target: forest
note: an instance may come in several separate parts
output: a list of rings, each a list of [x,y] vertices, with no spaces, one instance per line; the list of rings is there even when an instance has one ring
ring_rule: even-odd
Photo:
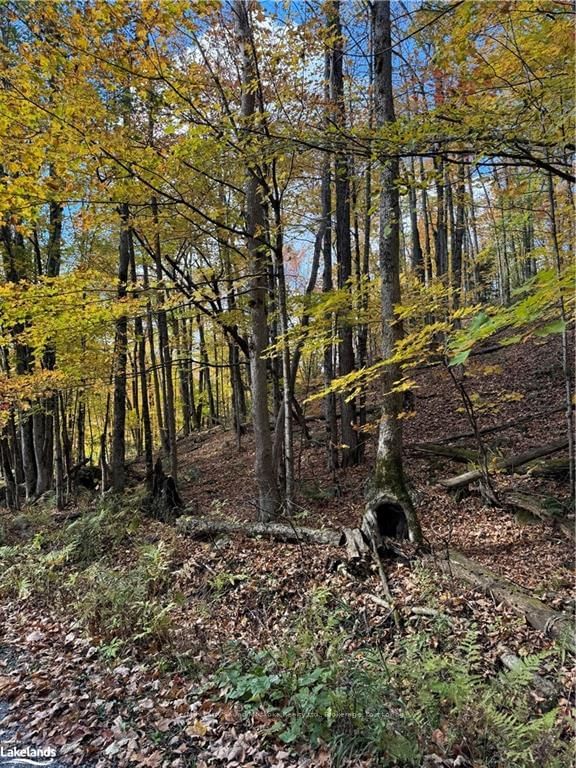
[[[574,525],[575,480],[574,43],[576,8],[571,0],[0,0],[0,765],[100,768],[567,768],[576,756]]]

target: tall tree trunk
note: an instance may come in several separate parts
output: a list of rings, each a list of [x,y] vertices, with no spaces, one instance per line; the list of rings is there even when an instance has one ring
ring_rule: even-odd
[[[146,307],[146,321],[147,335],[149,347],[152,382],[156,423],[159,438],[162,449],[166,454],[169,452],[168,435],[164,425],[160,385],[154,335],[154,328],[152,307],[149,300]],[[148,272],[146,264],[143,265],[144,283],[144,288],[148,288]]]
[[[265,224],[262,200],[263,192],[256,176],[256,170],[248,161],[245,188],[245,207],[247,246],[250,262],[250,321],[251,329],[249,345],[252,397],[252,412],[255,446],[255,468],[259,497],[258,520],[267,522],[276,515],[281,504],[274,474],[268,402],[267,371],[264,353],[268,343],[267,313],[266,308],[268,248],[264,240]],[[255,98],[254,85],[257,81],[257,73],[254,58],[250,20],[250,13],[254,6],[254,1],[235,0],[233,7],[236,18],[237,35],[241,53],[242,75],[242,95],[241,112],[244,122],[249,126],[255,114]]]
[[[113,377],[113,415],[110,472],[111,487],[116,494],[124,491],[125,481],[125,436],[126,414],[127,350],[128,324],[127,317],[124,313],[115,322],[115,353]],[[121,300],[127,296],[127,290],[128,272],[130,260],[130,235],[129,208],[128,204],[122,204],[119,209],[120,217],[120,231],[117,296]]]
[[[428,285],[433,275],[431,253],[432,255],[430,232],[430,219],[428,203],[428,195],[426,185],[426,180],[424,162],[420,157],[419,169],[420,175],[420,181],[422,185],[421,196],[422,211],[425,237],[424,242],[424,276],[425,284]]]
[[[409,494],[405,484],[402,461],[402,439],[401,422],[398,418],[401,407],[401,394],[391,392],[395,382],[400,378],[399,365],[385,365],[383,378],[384,396],[375,467],[371,508],[376,512],[393,511],[394,506],[400,506],[405,515],[412,541],[421,541],[422,536],[418,520]],[[379,245],[379,259],[382,284],[381,292],[382,308],[382,355],[385,360],[393,355],[396,342],[402,337],[402,325],[395,321],[394,307],[400,300],[399,259],[399,220],[400,214],[398,186],[399,164],[397,158],[387,158],[382,161],[379,212],[380,222]],[[392,51],[390,5],[389,0],[384,0],[374,4],[375,23],[374,56],[375,86],[375,111],[377,128],[395,121],[392,79]]]
[[[190,435],[191,427],[190,398],[189,387],[189,377],[188,372],[189,364],[188,357],[190,353],[186,346],[185,320],[183,318],[181,326],[178,318],[174,317],[172,322],[173,328],[173,333],[176,345],[178,378],[180,393],[180,402],[182,417],[182,426],[184,436]]]
[[[166,312],[162,305],[164,297],[162,292],[159,292],[159,308],[157,317],[163,385],[165,391],[164,410],[164,422],[167,428],[168,447],[170,458],[170,469],[173,480],[177,482],[178,467],[175,414],[174,387],[172,373],[172,363]],[[160,282],[163,276],[162,269],[162,255],[159,225],[158,205],[155,196],[151,202],[152,215],[154,227],[154,254],[156,269],[156,278]]]
[[[6,490],[6,506],[11,510],[18,510],[19,504],[17,486],[12,467],[9,442],[7,437],[3,436],[0,439],[0,454],[2,465],[2,472],[4,477]]]
[[[568,329],[570,320],[563,296],[559,297],[559,312],[563,325],[561,336],[561,350],[565,395],[565,415],[568,438],[569,456],[569,472],[570,488],[573,500],[576,496],[574,420],[572,389],[572,374],[570,360]],[[562,262],[557,225],[556,199],[552,173],[547,173],[547,187],[550,212],[551,238],[557,276],[559,281],[562,275]]]
[[[444,159],[435,157],[434,159],[436,194],[437,198],[436,202],[437,210],[436,228],[434,232],[436,276],[438,279],[446,274],[448,267],[448,256],[447,233],[445,192],[445,176]]]
[[[326,153],[322,170],[321,187],[321,201],[322,217],[325,223],[322,246],[323,260],[323,291],[326,295],[333,290],[332,266],[332,214],[331,171],[330,156]],[[324,399],[324,404],[328,461],[329,469],[333,472],[338,466],[339,461],[338,447],[338,430],[336,406],[336,398],[334,392],[329,392]],[[334,347],[331,341],[325,346],[323,363],[324,375],[324,384],[326,388],[330,386],[334,377]],[[327,50],[325,57],[325,96],[327,103],[329,98],[330,54]],[[330,324],[328,336],[332,338],[333,314],[329,313],[326,319]],[[329,115],[326,121],[329,125]]]
[[[150,491],[152,487],[153,461],[153,443],[150,413],[148,386],[148,378],[146,368],[146,341],[142,316],[137,312],[134,321],[134,351],[135,369],[134,373],[135,401],[137,400],[138,388],[140,386],[140,401],[141,405],[140,412],[139,438],[143,442],[145,465],[145,479],[146,487]],[[133,238],[130,238],[130,269],[132,282],[136,286],[137,280],[136,257]],[[138,296],[138,291],[134,289],[134,297]]]
[[[287,334],[288,330],[288,316],[284,262],[283,235],[280,198],[276,198],[273,202],[274,222],[274,245],[272,249],[277,285],[280,328],[283,339],[281,360],[282,364],[282,392],[284,467],[284,509],[289,516],[293,510],[293,477],[294,469],[292,411],[293,389],[290,350]]]
[[[350,221],[351,217],[350,204],[350,174],[348,158],[342,150],[338,149],[335,153],[335,210],[336,250],[338,269],[338,288],[351,292],[352,261]],[[343,67],[343,39],[340,16],[340,0],[330,0],[327,5],[327,19],[330,35],[333,41],[331,49],[330,94],[334,114],[333,119],[340,131],[345,132],[345,113]],[[342,466],[350,466],[357,463],[357,440],[355,400],[343,395],[340,399],[342,446]],[[342,377],[354,371],[353,329],[349,320],[340,316],[339,329],[340,340],[339,351],[339,373]]]
[[[417,197],[415,183],[416,179],[415,174],[414,158],[411,158],[411,177],[408,192],[411,233],[411,269],[419,280],[423,280],[424,276],[423,261],[423,256],[418,226],[417,201]]]
[[[54,474],[55,478],[56,504],[58,511],[64,508],[66,499],[64,483],[64,463],[62,446],[61,427],[60,410],[58,400],[58,395],[54,395],[53,414],[53,429],[55,468]]]
[[[359,273],[359,306],[360,314],[367,318],[370,274],[370,253],[372,214],[372,161],[369,156],[366,167],[364,185],[364,209],[363,224],[364,234]],[[370,133],[373,128],[373,82],[374,78],[373,63],[373,40],[374,36],[373,21],[373,15],[368,7],[369,45],[369,60],[368,83],[369,87],[368,102],[368,128]],[[366,392],[360,393],[358,420],[359,424],[358,457],[358,463],[363,462],[364,458],[367,436],[363,429],[367,423]],[[368,324],[363,319],[358,328],[357,352],[358,356],[358,367],[362,368],[368,364]]]
[[[201,316],[197,315],[197,323],[199,335],[199,343],[201,366],[200,373],[206,394],[208,409],[209,423],[211,427],[217,422],[211,374],[210,371],[210,364],[206,342],[203,322]]]
[[[457,309],[460,304],[460,296],[462,285],[462,259],[464,240],[465,226],[464,209],[465,183],[465,169],[463,164],[459,164],[457,173],[456,196],[456,207],[452,243],[452,257],[451,261],[452,271],[452,305],[453,309]]]

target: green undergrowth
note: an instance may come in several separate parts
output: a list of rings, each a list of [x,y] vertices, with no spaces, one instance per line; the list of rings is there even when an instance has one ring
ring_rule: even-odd
[[[396,640],[383,646],[357,628],[363,623],[355,611],[327,587],[318,587],[307,596],[305,610],[278,636],[273,646],[247,651],[240,635],[221,653],[226,662],[211,661],[212,672],[203,694],[215,700],[234,702],[249,728],[260,713],[259,723],[268,722],[265,737],[288,744],[328,745],[334,768],[353,764],[354,759],[371,756],[375,766],[402,768],[421,765],[425,753],[453,758],[459,745],[470,751],[475,765],[487,768],[563,768],[571,763],[566,724],[552,704],[534,695],[534,674],[544,663],[549,677],[561,666],[561,653],[530,657],[513,673],[486,668],[479,632],[472,623],[464,636],[439,615],[434,626],[407,634],[397,633]],[[57,609],[82,625],[105,659],[114,663],[132,654],[165,671],[175,670],[198,681],[209,671],[190,663],[186,650],[179,651],[173,641],[176,611],[182,599],[176,588],[174,557],[169,545],[162,538],[167,529],[150,530],[149,524],[143,525],[140,495],[122,499],[107,498],[71,523],[56,523],[44,510],[32,509],[4,522],[0,559],[0,598]],[[250,574],[222,571],[206,579],[206,598],[217,612],[217,603]],[[428,569],[414,570],[421,600],[434,606],[437,589]]]
[[[126,651],[156,650],[164,647],[168,641],[174,604],[170,581],[170,550],[163,541],[153,544],[147,543],[143,534],[140,494],[121,499],[110,496],[70,523],[51,524],[44,511],[31,508],[4,527],[4,545],[0,547],[0,597],[55,607],[79,621],[94,640],[99,643],[105,656],[115,657]]]
[[[277,647],[253,653],[239,653],[211,679],[213,697],[238,703],[248,722],[259,709],[275,720],[267,733],[288,744],[303,742],[329,745],[333,768],[348,765],[351,759],[371,756],[378,766],[420,766],[425,753],[455,756],[459,744],[471,752],[475,764],[491,768],[563,767],[569,764],[570,745],[564,740],[557,710],[541,711],[531,696],[534,675],[545,659],[542,655],[530,657],[514,672],[502,671],[486,679],[481,668],[482,654],[474,625],[464,638],[451,636],[449,627],[441,622],[434,630],[434,636],[442,641],[433,648],[430,634],[424,631],[399,638],[392,647],[351,649],[350,644],[350,610],[323,588],[312,595],[305,613]]]

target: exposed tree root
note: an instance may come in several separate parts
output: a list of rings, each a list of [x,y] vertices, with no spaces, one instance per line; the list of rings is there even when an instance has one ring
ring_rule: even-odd
[[[454,550],[450,550],[449,556],[440,558],[426,555],[426,561],[440,567],[442,571],[468,582],[494,596],[524,617],[532,627],[557,639],[564,638],[574,647],[571,616],[555,611],[525,590]],[[303,545],[308,544],[335,546],[346,546],[348,555],[353,557],[373,552],[374,537],[368,540],[367,534],[359,529],[346,529],[342,530],[301,528],[277,523],[237,523],[215,519],[198,519],[187,516],[176,521],[176,526],[183,534],[202,539],[213,537],[222,534],[237,534],[253,537],[263,537],[278,541]],[[390,592],[385,578],[383,584],[386,599],[390,601]],[[379,572],[382,579],[383,563],[379,562]],[[383,543],[388,544],[385,537]]]

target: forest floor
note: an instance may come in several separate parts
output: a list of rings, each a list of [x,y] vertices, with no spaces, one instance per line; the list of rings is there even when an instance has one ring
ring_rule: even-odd
[[[399,631],[378,598],[382,588],[374,567],[359,574],[346,567],[342,551],[337,547],[291,545],[237,536],[208,541],[193,541],[171,525],[132,516],[120,531],[100,528],[93,501],[86,497],[80,502],[91,522],[73,521],[62,545],[65,523],[44,506],[25,510],[16,517],[0,510],[4,546],[14,558],[0,589],[0,700],[10,704],[3,721],[19,744],[53,746],[63,764],[109,766],[160,766],[312,768],[331,765],[330,745],[322,735],[315,744],[274,737],[278,712],[253,705],[248,716],[226,691],[232,674],[217,686],[214,675],[228,661],[256,651],[273,656],[284,637],[294,638],[296,653],[303,636],[321,632],[314,615],[327,625],[344,604],[348,615],[346,654],[370,645],[385,654]],[[438,480],[463,472],[466,466],[439,456],[423,456],[416,443],[441,441],[451,434],[470,431],[457,391],[441,366],[418,372],[414,413],[405,418],[406,471],[413,489],[425,538],[439,555],[452,547],[533,593],[553,609],[574,613],[574,541],[554,524],[489,506],[474,492],[459,499],[438,486]],[[468,368],[468,387],[474,393],[480,428],[518,419],[518,426],[485,435],[490,454],[506,456],[553,442],[565,433],[561,360],[557,341],[512,346],[474,358]],[[481,656],[481,677],[490,677],[499,667],[503,647],[523,658],[550,648],[553,642],[502,603],[415,560],[386,561],[388,581],[407,636],[423,632],[431,647],[444,641],[434,616],[444,616],[451,636],[464,638],[472,626]],[[217,428],[180,440],[180,488],[191,515],[245,522],[255,518],[252,435],[245,434],[239,451],[234,433]],[[369,433],[363,466],[327,473],[322,419],[310,419],[311,441],[296,433],[298,491],[295,525],[336,529],[360,523],[375,442]],[[493,481],[499,494],[512,489],[567,504],[568,482],[525,471],[521,474],[496,474]],[[146,571],[145,600],[156,606],[156,613],[133,627],[128,594],[141,588],[132,578]],[[561,654],[556,676],[564,686],[555,693],[560,710],[569,709],[575,692],[567,658]],[[436,739],[422,751],[450,753],[436,729]],[[378,765],[366,754],[348,763],[359,766]],[[451,443],[475,449],[472,437]],[[306,410],[309,417],[320,415],[317,401]],[[132,466],[133,479],[142,471],[138,463]],[[544,413],[526,422],[527,415]]]

